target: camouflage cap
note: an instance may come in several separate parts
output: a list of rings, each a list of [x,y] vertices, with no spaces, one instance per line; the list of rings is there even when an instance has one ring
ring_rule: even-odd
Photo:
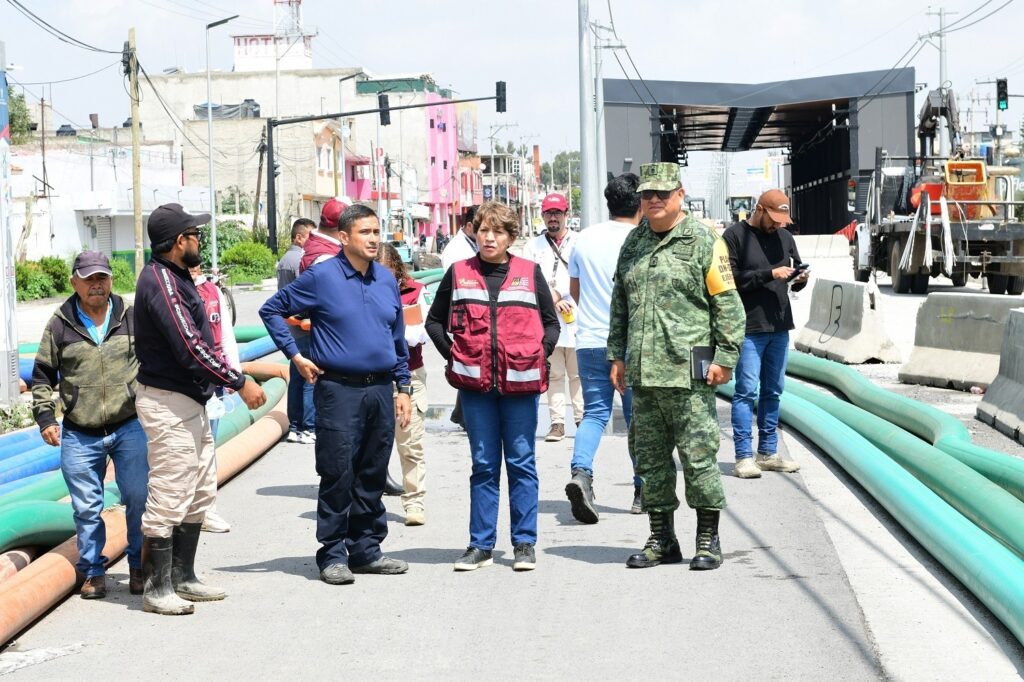
[[[673,190],[681,187],[678,163],[660,162],[640,165],[640,183],[636,192],[641,192],[645,190]]]

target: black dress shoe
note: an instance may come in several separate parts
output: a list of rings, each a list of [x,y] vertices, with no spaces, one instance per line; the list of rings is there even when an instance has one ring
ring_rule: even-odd
[[[384,492],[383,494],[387,496],[399,496],[405,493],[403,486],[394,481],[388,473],[385,485]]]

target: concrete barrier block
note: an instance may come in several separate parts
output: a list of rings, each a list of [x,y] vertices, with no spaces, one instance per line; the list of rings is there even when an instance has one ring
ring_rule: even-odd
[[[877,306],[881,298],[874,289],[873,282],[868,284],[821,279],[815,279],[808,322],[798,335],[794,345],[798,350],[847,364],[860,364],[868,362],[898,363],[903,360],[898,348],[886,332],[883,320]]]
[[[802,259],[808,261],[813,258],[837,258],[850,256],[850,241],[842,235],[829,234],[827,235],[798,235],[794,236],[798,250]]]
[[[1024,442],[1024,309],[1014,309],[1010,313],[1006,323],[1000,357],[998,374],[976,409],[976,417],[1008,436],[1020,442]]]
[[[914,346],[909,359],[899,372],[900,382],[966,390],[973,386],[987,387],[994,381],[998,373],[1005,326],[1011,310],[1022,305],[1021,298],[1011,296],[976,294],[933,293],[928,295],[918,311]]]

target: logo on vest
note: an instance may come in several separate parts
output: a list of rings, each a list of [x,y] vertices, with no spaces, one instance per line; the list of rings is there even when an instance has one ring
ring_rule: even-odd
[[[460,277],[457,284],[459,288],[480,288],[479,282],[471,278],[464,278]]]
[[[510,284],[510,288],[524,288],[528,289],[530,286],[530,278],[524,276],[522,277],[517,277],[513,278]]]

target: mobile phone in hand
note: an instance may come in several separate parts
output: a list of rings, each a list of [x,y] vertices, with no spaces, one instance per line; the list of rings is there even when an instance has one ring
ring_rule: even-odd
[[[796,265],[792,273],[788,276],[787,281],[791,281],[798,277],[809,269],[809,263],[803,262]]]

